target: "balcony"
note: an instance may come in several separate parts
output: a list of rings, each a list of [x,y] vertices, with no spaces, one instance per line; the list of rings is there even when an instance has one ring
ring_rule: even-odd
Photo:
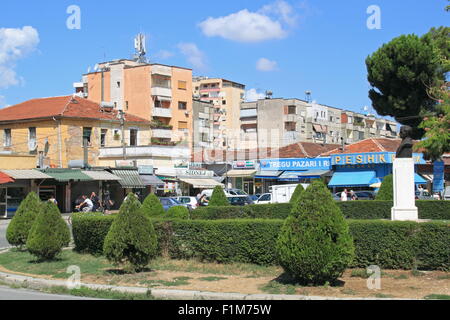
[[[161,146],[153,145],[150,146],[126,147],[126,155],[128,158],[139,157],[154,157],[177,158],[190,158],[190,147],[174,146]],[[114,147],[110,148],[101,148],[99,158],[122,158],[123,154],[122,147]]]
[[[171,139],[172,137],[172,130],[170,129],[152,129],[152,137],[155,138],[160,138]]]
[[[160,75],[170,77],[172,77],[172,71],[171,67],[160,65],[153,65],[151,71],[152,75]]]
[[[152,116],[154,117],[171,118],[172,118],[172,112],[170,108],[162,108],[154,107]]]
[[[163,87],[152,87],[151,92],[152,95],[155,96],[165,97],[172,98],[172,90],[171,88]]]

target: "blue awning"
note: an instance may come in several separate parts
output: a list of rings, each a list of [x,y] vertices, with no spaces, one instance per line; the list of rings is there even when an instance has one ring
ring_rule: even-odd
[[[307,170],[303,171],[286,171],[277,179],[280,181],[292,181],[296,182],[300,180],[301,179],[312,179],[319,178],[331,172],[328,170]]]
[[[305,171],[286,171],[277,179],[280,181],[287,181],[298,182],[299,180],[299,175],[305,172]]]
[[[416,173],[415,176],[415,184],[418,185],[423,185],[427,184],[427,179],[426,181],[423,177]]]
[[[369,186],[376,181],[376,171],[357,171],[355,172],[335,172],[328,186],[331,187],[350,187]]]
[[[260,171],[256,173],[254,177],[260,179],[276,179],[284,172],[282,171]]]

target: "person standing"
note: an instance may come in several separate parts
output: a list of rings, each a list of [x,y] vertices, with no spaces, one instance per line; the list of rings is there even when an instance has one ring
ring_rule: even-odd
[[[341,193],[341,201],[348,201],[348,198],[347,191],[348,193],[347,189],[343,189],[345,190]]]
[[[350,197],[352,201],[358,200],[358,198],[356,194],[352,189],[350,192]]]
[[[95,192],[92,192],[90,198],[91,202],[92,200],[93,206],[92,211],[94,212],[98,211],[97,210],[100,206],[100,200],[98,196],[97,196]]]
[[[58,205],[58,203],[54,195],[52,194],[48,200],[48,202],[50,202],[56,205]]]
[[[110,192],[109,191],[105,191],[103,199],[103,206],[105,210],[104,213],[105,215],[109,215],[112,207],[113,205],[113,200],[111,200]]]

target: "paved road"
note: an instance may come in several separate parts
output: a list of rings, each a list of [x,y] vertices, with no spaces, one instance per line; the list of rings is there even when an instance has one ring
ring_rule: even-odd
[[[97,300],[99,299],[86,298],[73,296],[61,295],[50,294],[44,293],[37,291],[28,290],[24,289],[14,289],[0,286],[0,300]]]
[[[0,220],[0,248],[3,248],[10,247],[10,246],[6,239],[6,231],[7,227],[10,222],[10,220],[2,220],[4,219]]]

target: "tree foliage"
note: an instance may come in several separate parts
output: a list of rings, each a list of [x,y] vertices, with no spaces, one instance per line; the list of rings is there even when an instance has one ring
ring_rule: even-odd
[[[189,217],[189,211],[186,207],[182,206],[175,206],[170,208],[169,208],[167,212],[167,216],[168,218],[181,219],[188,219]]]
[[[61,251],[65,247],[69,245],[70,241],[70,231],[57,206],[53,203],[48,202],[41,206],[41,210],[34,222],[29,234],[26,245],[28,251],[42,260],[50,260],[55,258]]]
[[[376,199],[376,200],[387,201],[393,200],[393,175],[391,174],[392,175],[385,176],[380,188],[377,194]]]
[[[149,194],[144,200],[142,206],[142,212],[148,217],[156,217],[161,216],[165,214],[164,208],[159,199],[155,194]]]
[[[305,189],[304,188],[301,184],[298,184],[294,191],[290,200],[290,204],[295,205],[293,204],[297,203],[299,198],[301,194]]]
[[[418,128],[424,117],[435,111],[436,101],[429,97],[427,89],[435,86],[445,79],[445,74],[449,71],[448,66],[443,62],[442,57],[450,49],[447,38],[449,28],[433,29],[427,34],[422,37],[415,35],[403,35],[384,45],[374,53],[366,59],[368,74],[368,80],[372,87],[369,93],[374,109],[382,116],[393,116],[399,123],[413,127],[414,131],[414,138],[419,139],[424,135],[424,131]]]
[[[227,198],[224,191],[221,186],[216,186],[213,191],[211,198],[208,204],[208,206],[212,207],[213,206],[228,206],[231,204],[230,203]]]
[[[13,218],[9,224],[6,231],[6,238],[9,244],[13,246],[21,247],[25,245],[30,231],[35,220],[41,209],[42,203],[37,194],[31,191],[27,196],[21,203],[18,208]]]
[[[139,202],[135,197],[129,196],[120,209],[119,213],[112,224],[104,242],[103,251],[108,260],[118,265],[125,265],[133,270],[139,270],[147,266],[151,259],[155,257],[157,252],[157,237],[152,223],[148,217],[143,213]]]
[[[286,272],[302,283],[309,284],[323,284],[327,282],[334,282],[345,270],[352,261],[354,254],[353,240],[350,234],[348,225],[341,211],[333,199],[326,185],[320,180],[315,180],[300,196],[298,200],[302,205],[297,207],[286,220],[280,232],[276,247],[279,262]]]

